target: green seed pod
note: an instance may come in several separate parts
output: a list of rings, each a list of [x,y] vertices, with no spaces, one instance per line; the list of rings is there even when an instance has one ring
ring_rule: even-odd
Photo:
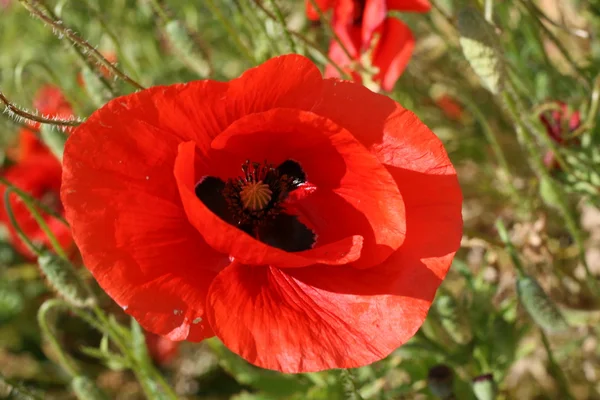
[[[182,62],[201,76],[204,77],[208,76],[210,69],[207,62],[196,55],[196,46],[184,24],[178,20],[172,20],[165,25],[165,31],[169,41],[181,58]]]
[[[48,283],[65,301],[76,307],[88,307],[95,305],[95,300],[91,291],[82,279],[69,261],[51,253],[47,252],[38,257],[38,264]]]
[[[0,323],[4,323],[9,321],[20,313],[23,308],[23,298],[20,292],[15,289],[8,287],[0,286]]]
[[[63,153],[65,144],[67,137],[66,133],[57,128],[47,124],[42,124],[40,130],[40,136],[42,140],[54,155],[62,162]]]
[[[496,397],[496,393],[497,389],[492,374],[486,374],[477,377],[473,379],[472,384],[473,391],[477,400],[494,400]]]
[[[428,386],[432,394],[442,399],[447,399],[452,398],[454,392],[453,387],[454,374],[451,368],[445,365],[436,365],[429,370],[427,381],[428,382]]]
[[[460,35],[459,41],[466,59],[488,90],[494,94],[498,94],[502,89],[506,73],[506,67],[502,55],[500,43],[497,35],[493,26],[486,21],[477,9],[471,7],[467,7],[459,11],[458,16],[458,28]]]
[[[80,375],[74,378],[71,382],[71,386],[75,395],[80,400],[108,400],[108,396],[100,389],[96,385],[92,380],[85,376]]]
[[[554,304],[541,287],[532,277],[526,276],[519,276],[517,279],[517,292],[520,300],[527,312],[537,324],[546,331],[551,333],[565,331],[569,326],[565,319]]]
[[[457,304],[454,298],[448,295],[439,295],[435,302],[435,309],[440,318],[440,321],[444,329],[455,342],[459,344],[465,344],[471,339],[467,328],[466,330],[467,321],[460,317],[460,312]]]

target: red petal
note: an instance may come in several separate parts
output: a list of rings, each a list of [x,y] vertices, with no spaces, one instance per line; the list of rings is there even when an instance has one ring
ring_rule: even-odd
[[[431,8],[431,4],[429,0],[387,0],[387,5],[389,10],[405,11],[420,12],[428,12]]]
[[[333,28],[338,37],[352,58],[359,58],[362,46],[361,37],[361,28],[362,20],[359,24],[355,23],[355,19],[360,11],[355,1],[351,0],[343,0],[337,2],[335,6],[332,22]],[[345,56],[347,56],[344,51]]]
[[[386,5],[386,0],[367,0],[365,4],[362,22],[362,49],[364,50],[369,48],[373,34],[383,23],[387,15],[388,9]]]
[[[406,239],[398,252],[415,254],[414,258],[422,260],[428,267],[442,272],[449,267],[454,252],[458,249],[462,232],[462,219],[461,214],[462,196],[456,173],[440,140],[411,112],[403,108],[388,97],[373,93],[360,85],[334,80],[325,80],[323,101],[315,107],[314,112],[327,117],[347,129],[360,141],[376,155],[380,162],[386,166],[395,179],[405,204],[406,226]]]
[[[422,323],[441,279],[417,260],[403,260],[394,256],[384,266],[364,270],[317,266],[308,268],[280,270],[272,267],[251,267],[235,263],[221,272],[213,282],[208,297],[210,308],[208,319],[215,333],[228,348],[257,366],[289,373],[307,372],[335,368],[352,368],[366,365],[383,358],[414,335]]]
[[[301,267],[315,263],[334,264],[343,264],[359,259],[363,241],[361,236],[356,235],[346,237],[336,242],[320,247],[300,252],[290,253],[267,245],[255,239],[241,230],[225,222],[207,208],[195,195],[194,188],[200,177],[211,174],[199,173],[195,170],[197,158],[196,154],[197,148],[193,142],[181,144],[175,167],[175,173],[184,207],[190,221],[198,230],[210,246],[224,253],[231,255],[235,260],[253,265],[275,265],[283,267]]]
[[[152,332],[167,335],[174,340],[181,340],[197,331],[206,330],[206,324],[193,325],[191,321],[203,315],[207,288],[218,270],[228,264],[227,257],[214,252],[188,222],[180,202],[172,171],[177,145],[177,138],[134,119],[129,120],[127,114],[122,113],[111,120],[110,114],[101,111],[71,134],[65,149],[62,195],[66,210],[66,216],[72,227],[74,237],[81,251],[84,262],[106,292],[139,321],[144,328]]]
[[[361,235],[364,239],[361,259],[353,265],[365,267],[374,265],[384,260],[402,243],[404,234],[404,209],[402,199],[392,178],[380,164],[350,133],[328,120],[312,113],[294,110],[278,109],[264,113],[252,115],[237,121],[213,141],[212,149],[222,149],[226,154],[225,158],[229,160],[266,160],[276,165],[286,160],[294,160],[300,163],[310,182],[316,189],[311,195],[298,200],[290,206],[300,213],[301,220],[308,223],[318,236],[315,250],[353,235]]]
[[[67,118],[73,116],[72,108],[63,94],[61,89],[57,87],[49,85],[46,85],[39,90],[36,95],[34,100],[33,105],[42,115],[63,118]]]
[[[168,364],[173,358],[177,356],[179,345],[179,343],[149,332],[144,332],[145,340],[149,355],[156,364],[160,366]]]
[[[211,333],[205,323],[193,324],[203,315],[206,290],[213,276],[228,263],[228,256],[215,252],[189,223],[183,208],[173,173],[178,144],[191,139],[201,146],[210,144],[211,140],[235,120],[246,114],[281,106],[310,109],[320,94],[322,81],[319,71],[309,59],[296,55],[275,58],[247,72],[241,77],[228,83],[200,81],[182,85],[156,87],[113,100],[94,114],[71,135],[65,146],[62,197],[67,211],[66,215],[85,262],[103,288],[148,330],[178,340],[185,339],[200,340]]]
[[[305,0],[306,14],[308,19],[316,21],[320,20],[319,19],[319,13],[315,9],[311,0]],[[325,12],[332,8],[336,0],[316,0],[316,2],[322,12]]]
[[[18,154],[16,154],[17,160],[23,160],[33,155],[39,155],[50,154],[49,149],[45,145],[31,130],[27,128],[22,128],[19,133]]]
[[[385,21],[381,31],[381,36],[374,53],[373,64],[379,68],[379,72],[374,76],[374,80],[381,82],[382,89],[388,91],[392,90],[396,82],[406,67],[411,57],[415,43],[412,33],[406,25],[396,18],[387,18]]]

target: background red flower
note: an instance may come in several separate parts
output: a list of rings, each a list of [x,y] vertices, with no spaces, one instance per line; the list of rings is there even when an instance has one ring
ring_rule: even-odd
[[[548,113],[542,114],[540,116],[540,120],[545,127],[548,135],[555,143],[562,145],[567,141],[568,134],[576,130],[581,125],[581,119],[579,111],[570,111],[568,105],[562,102],[556,102],[557,106],[559,106],[559,110],[553,110]],[[551,169],[558,167],[554,154],[551,150],[548,150],[544,156],[544,164]],[[571,143],[579,143],[579,139],[574,139]]]
[[[33,106],[42,115],[46,117],[54,117],[63,119],[67,119],[73,117],[73,112],[72,108],[59,88],[51,85],[46,85],[39,90],[34,99]],[[49,154],[49,150],[45,144],[39,139],[36,133],[39,129],[40,123],[34,123],[29,127],[20,129],[17,150],[14,159],[22,160],[32,155],[39,154]]]
[[[3,174],[4,178],[20,189],[26,192],[59,214],[64,211],[60,201],[61,166],[58,160],[51,154],[33,154],[11,166]],[[50,242],[22,201],[13,193],[10,202],[16,221],[27,236],[34,242],[50,247]],[[43,213],[45,222],[63,247],[68,249],[73,242],[68,227],[54,217]],[[31,252],[27,246],[18,236],[15,229],[10,223],[4,205],[0,209],[0,221],[8,226],[12,243],[17,251],[28,259],[35,260],[35,254]],[[0,184],[0,194],[3,199],[6,187]]]
[[[162,366],[168,364],[177,356],[180,343],[172,341],[164,337],[148,332],[144,332],[147,349],[150,356],[156,364]]]
[[[379,72],[375,74],[374,80],[380,84],[383,90],[390,91],[406,67],[414,49],[414,38],[409,28],[399,19],[387,16],[389,11],[428,12],[431,6],[428,0],[322,0],[317,2],[323,11],[333,8],[332,26],[350,56],[343,49],[336,40],[332,40],[330,45],[329,54],[333,61],[343,68],[353,69],[352,64],[361,65],[360,57],[373,45],[374,36],[378,36],[377,42],[374,48],[371,61],[373,66],[379,68]],[[308,19],[317,20],[319,17],[310,0],[306,0]],[[326,77],[340,77],[337,69],[330,65],[326,70]]]
[[[300,55],[277,57],[229,82],[202,81],[153,88],[113,100],[95,113],[70,136],[65,149],[62,197],[73,233],[86,265],[106,292],[147,330],[172,339],[198,341],[216,334],[227,347],[257,366],[289,372],[355,367],[379,360],[412,337],[425,318],[436,291],[447,271],[462,236],[461,193],[453,168],[439,139],[411,113],[390,99],[353,83],[322,79],[314,64]],[[263,208],[236,207],[245,197],[241,190],[249,187],[261,193],[258,199]],[[250,164],[245,176],[240,169],[247,160],[273,163],[273,167]],[[273,222],[262,222],[262,211],[273,217]]]

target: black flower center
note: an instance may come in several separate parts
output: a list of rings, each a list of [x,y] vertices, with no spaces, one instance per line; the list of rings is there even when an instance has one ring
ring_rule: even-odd
[[[303,185],[306,181],[306,176],[299,163],[288,159],[277,167],[267,163],[259,163],[247,161],[241,166],[242,174],[238,177],[229,179],[225,182],[217,177],[206,176],[196,185],[195,192],[197,197],[214,213],[226,222],[240,229],[267,244],[290,252],[303,251],[311,248],[315,240],[315,234],[308,228],[298,221],[297,217],[284,212],[284,203],[290,193]]]

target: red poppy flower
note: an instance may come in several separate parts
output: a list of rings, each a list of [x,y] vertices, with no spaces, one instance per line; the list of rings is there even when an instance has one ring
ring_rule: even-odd
[[[540,115],[540,120],[545,127],[548,135],[554,142],[561,145],[565,143],[567,139],[566,136],[577,129],[581,123],[581,119],[579,111],[570,112],[568,106],[568,105],[562,102],[555,102],[561,109],[552,111]],[[547,151],[544,157],[545,166],[551,169],[559,167],[552,151]],[[577,138],[573,143],[579,143]]]
[[[66,119],[73,116],[73,109],[64,96],[60,88],[48,85],[41,88],[36,95],[33,104],[40,114],[46,117],[54,117]],[[39,140],[35,133],[39,129],[40,123],[33,123],[31,127],[21,129],[19,133],[19,140],[16,157],[17,160],[22,160],[31,155],[38,154],[46,154],[50,151],[43,142]]]
[[[174,340],[198,341],[216,334],[231,350],[257,366],[288,372],[355,367],[381,359],[410,338],[422,324],[437,288],[446,274],[462,236],[461,193],[454,170],[440,140],[413,114],[393,101],[354,83],[322,78],[315,64],[300,55],[276,57],[227,83],[206,80],[153,88],[112,100],[79,126],[67,140],[64,156],[62,198],[71,227],[85,263],[105,291],[146,329]]]
[[[449,119],[456,120],[460,120],[463,115],[463,108],[460,103],[457,102],[457,100],[447,94],[443,94],[436,98],[435,101],[436,105],[440,108]]]
[[[365,51],[372,47],[372,41],[376,34],[379,38],[374,48],[371,63],[380,70],[372,77],[385,91],[390,91],[408,64],[414,47],[414,38],[409,28],[402,21],[387,16],[388,11],[394,10],[399,11],[428,12],[431,6],[428,0],[316,0],[322,11],[333,8],[333,17],[332,22],[333,28],[351,57],[351,60],[336,40],[331,41],[329,55],[334,62],[346,70],[354,70],[352,63],[360,64],[360,60]],[[319,17],[310,0],[306,0],[308,19],[319,19]],[[338,71],[331,65],[326,68],[326,77],[339,77]],[[352,74],[355,81],[357,75]]]
[[[60,201],[61,169],[60,162],[50,154],[33,154],[13,165],[4,173],[4,177],[14,185],[40,201],[49,208],[61,214],[63,209]],[[10,203],[16,220],[23,232],[35,243],[40,243],[50,248],[50,242],[30,213],[27,208],[17,196],[12,193]],[[55,218],[49,215],[44,215],[44,220],[61,245],[67,250],[73,242],[68,227]],[[9,221],[6,210],[3,205],[0,209],[0,222],[8,225],[12,244],[18,252],[29,259],[34,260],[35,256],[18,236],[15,229]],[[6,189],[5,185],[0,185],[0,194],[3,198]]]

